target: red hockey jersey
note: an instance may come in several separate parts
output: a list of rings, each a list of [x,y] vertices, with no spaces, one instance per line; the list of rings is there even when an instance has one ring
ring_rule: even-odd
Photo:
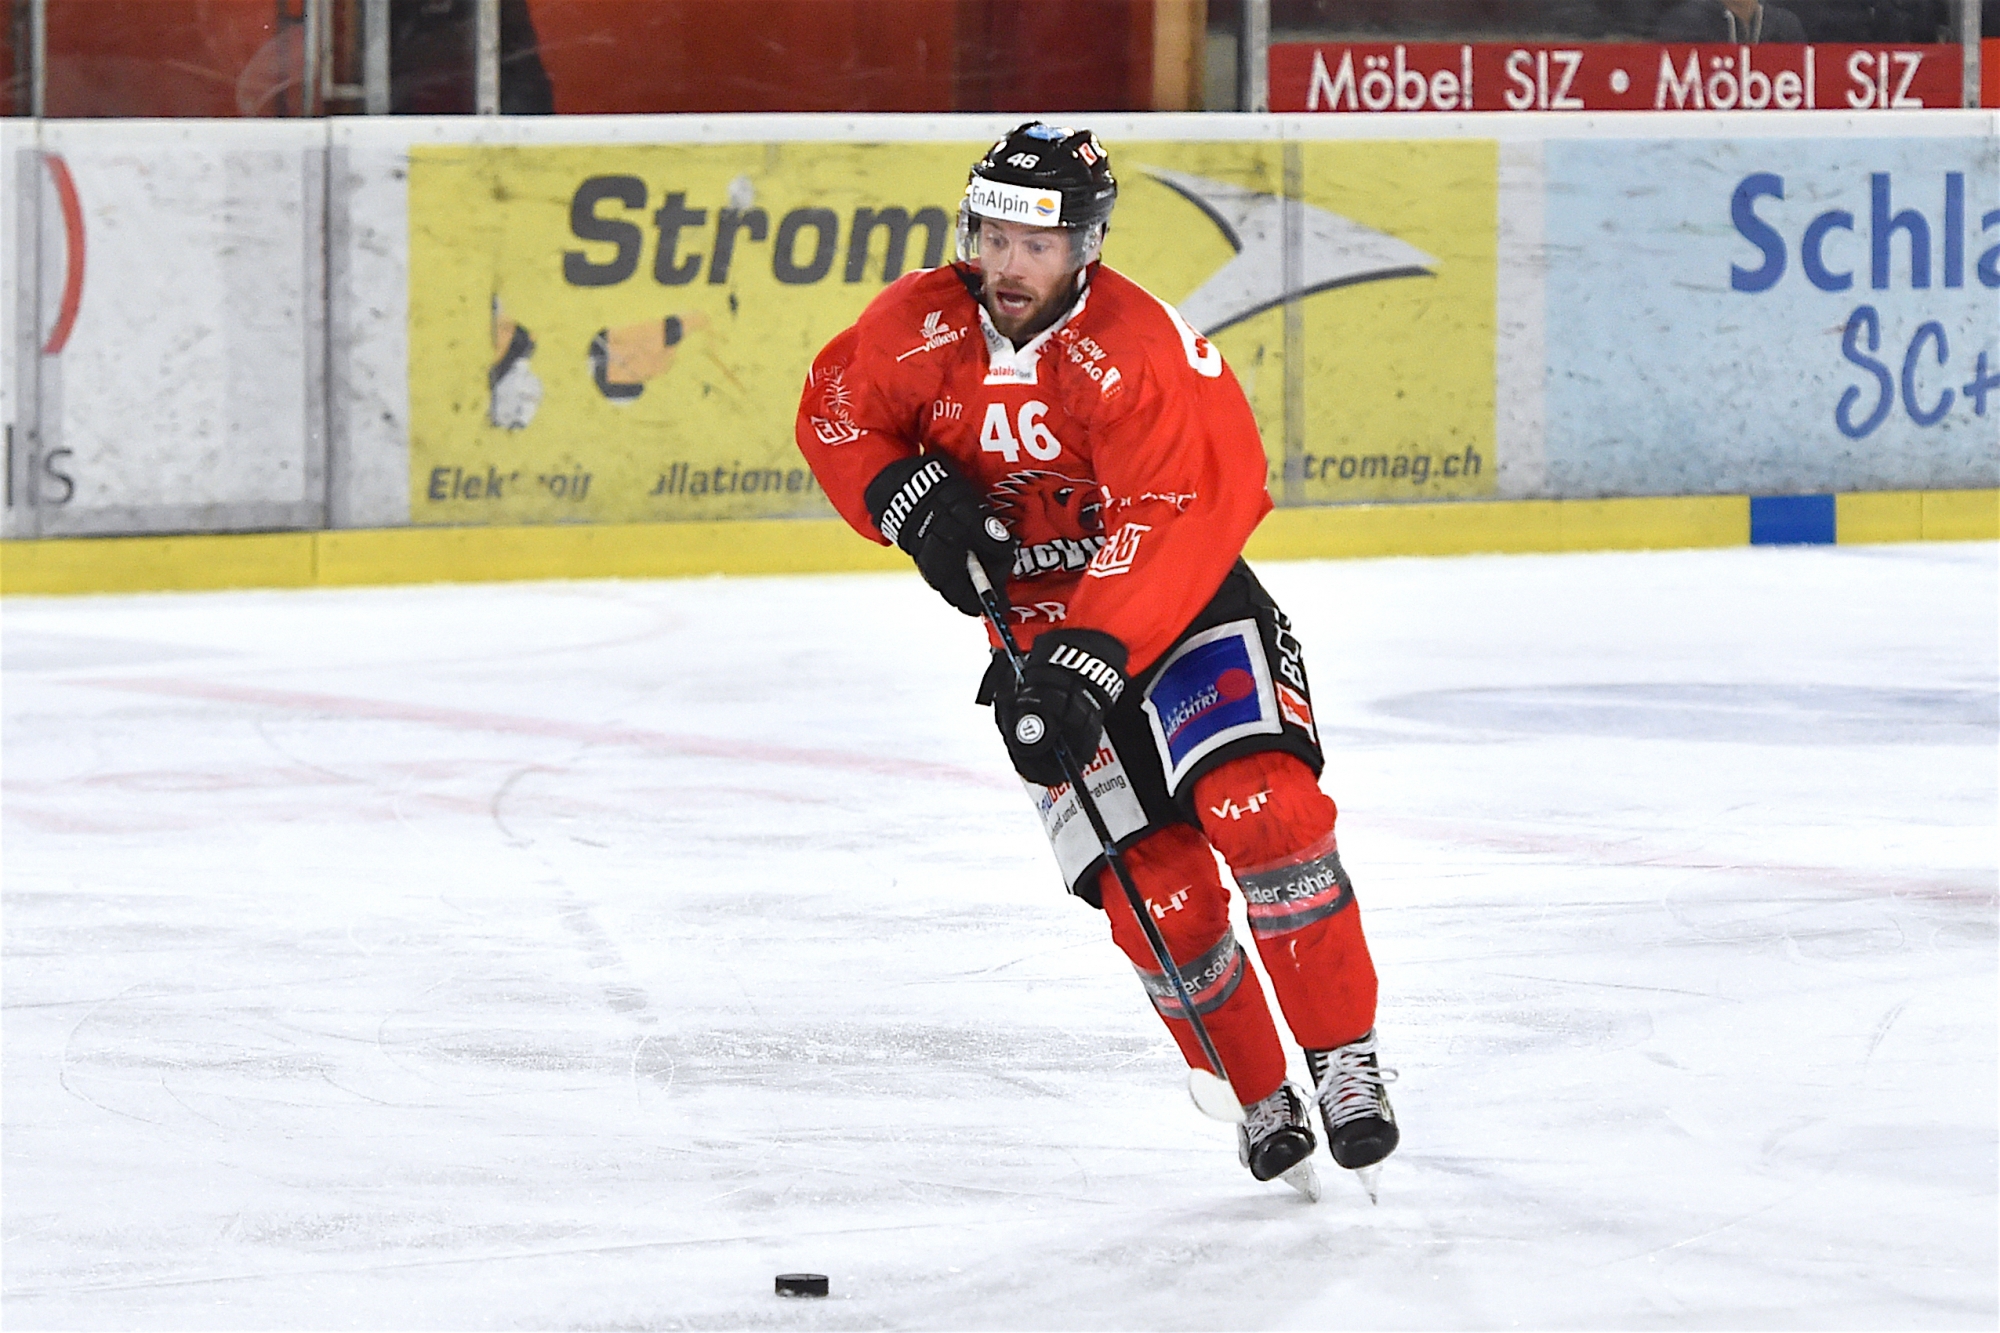
[[[862,534],[883,543],[862,499],[865,487],[888,463],[921,451],[947,454],[1021,542],[1008,590],[1024,643],[1057,624],[1110,632],[1127,646],[1134,675],[1149,667],[1210,599],[1270,505],[1265,452],[1246,398],[1218,350],[1167,305],[1109,267],[1093,266],[1085,294],[1065,318],[1018,350],[994,331],[968,285],[978,276],[966,266],[950,265],[903,276],[875,298],[856,323],[823,348],[808,377],[796,423],[798,445],[837,510]]]

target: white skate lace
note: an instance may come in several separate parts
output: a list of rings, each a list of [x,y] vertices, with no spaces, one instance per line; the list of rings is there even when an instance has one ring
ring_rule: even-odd
[[[1323,1108],[1330,1126],[1335,1128],[1365,1116],[1381,1115],[1385,1098],[1384,1085],[1397,1079],[1397,1070],[1379,1068],[1375,1062],[1375,1048],[1372,1041],[1354,1043],[1331,1051],[1325,1078],[1316,1090],[1316,1097]]]
[[[1281,1086],[1276,1092],[1244,1108],[1246,1117],[1244,1127],[1249,1143],[1257,1143],[1270,1134],[1293,1123],[1291,1104],[1288,1096],[1289,1088]]]

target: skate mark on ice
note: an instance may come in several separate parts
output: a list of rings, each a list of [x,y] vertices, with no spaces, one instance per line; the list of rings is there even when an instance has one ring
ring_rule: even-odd
[[[77,682],[98,689],[276,708],[324,716],[359,718],[442,728],[637,748],[676,756],[771,764],[799,768],[844,770],[898,781],[931,784],[942,782],[1011,791],[1017,787],[999,774],[909,757],[790,746],[604,724],[522,716],[393,701],[172,678],[120,678]]]
[[[61,1285],[10,1289],[7,1294],[10,1301],[91,1293],[152,1290],[256,1282],[295,1282],[301,1279],[333,1277],[363,1277],[384,1273],[519,1262],[711,1247],[793,1245],[801,1241],[870,1234],[925,1233],[933,1224],[926,1222],[799,1231],[787,1230],[733,1235],[621,1242],[603,1245],[554,1246],[364,1264],[332,1265],[96,1283],[65,1283]],[[997,1218],[989,1220],[953,1220],[954,1228],[974,1229],[1009,1228],[1019,1225],[1011,1218]]]
[[[544,765],[527,765],[515,769],[503,780],[495,791],[489,803],[489,810],[492,821],[509,845],[518,848],[525,848],[531,845],[533,840],[510,827],[502,813],[504,804],[516,785],[529,775],[540,772],[553,773],[561,771]]]
[[[582,944],[590,971],[601,975],[597,978],[600,995],[607,1007],[644,1027],[657,1026],[658,1016],[646,991],[632,980],[629,968],[615,943],[596,918],[589,905],[566,891],[560,895],[557,911],[560,922]]]
[[[1715,1225],[1677,1240],[1589,1265],[1592,1270],[1608,1269],[1694,1246],[1781,1207],[1821,1188],[1823,1181],[1814,1180],[1762,1205],[1748,1210]]]
[[[1484,970],[1486,976],[1546,984],[1679,995],[1734,1004],[1743,1002],[1741,1000],[1707,991],[1580,978],[1551,977]]]
[[[1474,821],[1371,812],[1367,817],[1370,824],[1440,843],[1554,857],[1568,864],[1627,869],[1671,869],[1767,876],[1867,897],[1907,898],[1991,908],[2000,902],[2000,893],[1988,872],[1968,870],[1963,874],[1934,873],[1922,878],[1908,873],[1867,872],[1846,867],[1744,858],[1725,860],[1680,850],[1648,852],[1637,856],[1627,854],[1661,835],[1642,833],[1619,839],[1523,829],[1496,820],[1482,828]],[[1607,900],[1611,906],[1623,907],[1623,900]],[[1756,901],[1768,901],[1768,893],[1756,896]],[[1817,903],[1818,899],[1799,899],[1803,903]]]
[[[140,639],[36,630],[11,630],[0,643],[0,671],[43,673],[144,666],[172,661],[243,658],[242,652],[216,646],[187,646]]]
[[[661,1046],[657,1057],[664,1062],[664,1068],[657,1066],[642,1070],[640,1062],[649,1046],[659,1046],[658,1033],[646,1033],[634,1044],[629,1064],[629,1080],[632,1088],[636,1106],[643,1110],[646,1098],[646,1088],[650,1085],[663,1097],[671,1094],[679,1067],[670,1054]]]
[[[1840,746],[1891,745],[1991,745],[2000,730],[2000,698],[1989,688],[1893,688],[1794,683],[1688,683],[1658,682],[1438,690],[1377,700],[1372,707],[1391,716],[1473,732],[1495,730],[1527,733],[1779,745]]]
[[[326,778],[330,782],[344,784],[374,784],[367,777],[334,769],[300,754],[273,734],[273,719],[267,716],[259,716],[253,720],[253,731],[264,745],[293,765]]]
[[[377,1024],[374,1043],[376,1051],[385,1062],[403,1074],[438,1089],[462,1094],[465,1090],[459,1086],[434,1078],[408,1061],[398,1057],[397,1050],[406,1048],[405,1044],[393,1042],[388,1034],[391,1024],[415,1011],[418,1004],[458,980],[459,974],[454,971],[447,974],[426,988],[409,1002],[384,1014]]]
[[[128,999],[146,983],[135,983],[112,995],[101,998],[71,1027],[58,1058],[58,1085],[70,1096],[109,1114],[138,1123],[163,1126],[165,1122],[122,1110],[98,1099],[81,1090],[72,1080],[73,1072],[80,1074],[73,1059],[79,1034],[107,1007]]]
[[[1892,1006],[1878,1023],[1871,1037],[1863,1062],[1864,1071],[1874,1057],[1877,1050],[1910,1003],[1910,999],[1906,998]]]

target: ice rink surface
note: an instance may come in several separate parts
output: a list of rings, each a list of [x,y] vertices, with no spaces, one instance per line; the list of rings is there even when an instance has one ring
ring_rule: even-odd
[[[1305,639],[1343,840],[1382,975],[1381,1038],[1405,1135],[1376,1206],[1322,1155],[1328,1195],[1316,1207],[1238,1167],[1231,1130],[1193,1111],[1172,1049],[1097,913],[1063,895],[1036,821],[972,692],[984,661],[980,632],[908,575],[7,600],[4,604],[4,1320],[11,1329],[1988,1328],[1996,1323],[1996,784],[2000,550],[1972,544],[1272,564],[1261,571]],[[828,1272],[829,1300],[780,1300],[773,1274]]]

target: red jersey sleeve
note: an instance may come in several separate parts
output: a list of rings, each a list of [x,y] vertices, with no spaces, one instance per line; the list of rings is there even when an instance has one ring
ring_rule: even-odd
[[[799,449],[837,511],[858,533],[884,545],[888,544],[871,519],[862,495],[867,485],[890,462],[917,452],[917,443],[879,409],[880,389],[869,381],[866,365],[861,365],[859,327],[850,327],[831,341],[817,356],[806,381],[794,429]]]
[[[1094,471],[1104,490],[1105,543],[1088,566],[1071,603],[1066,624],[1110,632],[1126,645],[1134,675],[1149,667],[1212,598],[1259,521],[1271,510],[1264,447],[1246,398],[1218,351],[1187,329],[1188,350],[1162,348],[1152,358],[1125,414],[1100,424],[1094,444]]]
[[[930,401],[940,377],[934,365],[912,361],[898,364],[892,331],[901,319],[915,328],[920,321],[908,318],[913,305],[935,304],[939,292],[964,298],[958,279],[946,270],[925,270],[906,275],[879,294],[855,324],[831,340],[815,359],[804,388],[794,429],[798,447],[837,511],[859,534],[887,545],[867,511],[863,491],[888,463],[920,453],[924,405]]]

